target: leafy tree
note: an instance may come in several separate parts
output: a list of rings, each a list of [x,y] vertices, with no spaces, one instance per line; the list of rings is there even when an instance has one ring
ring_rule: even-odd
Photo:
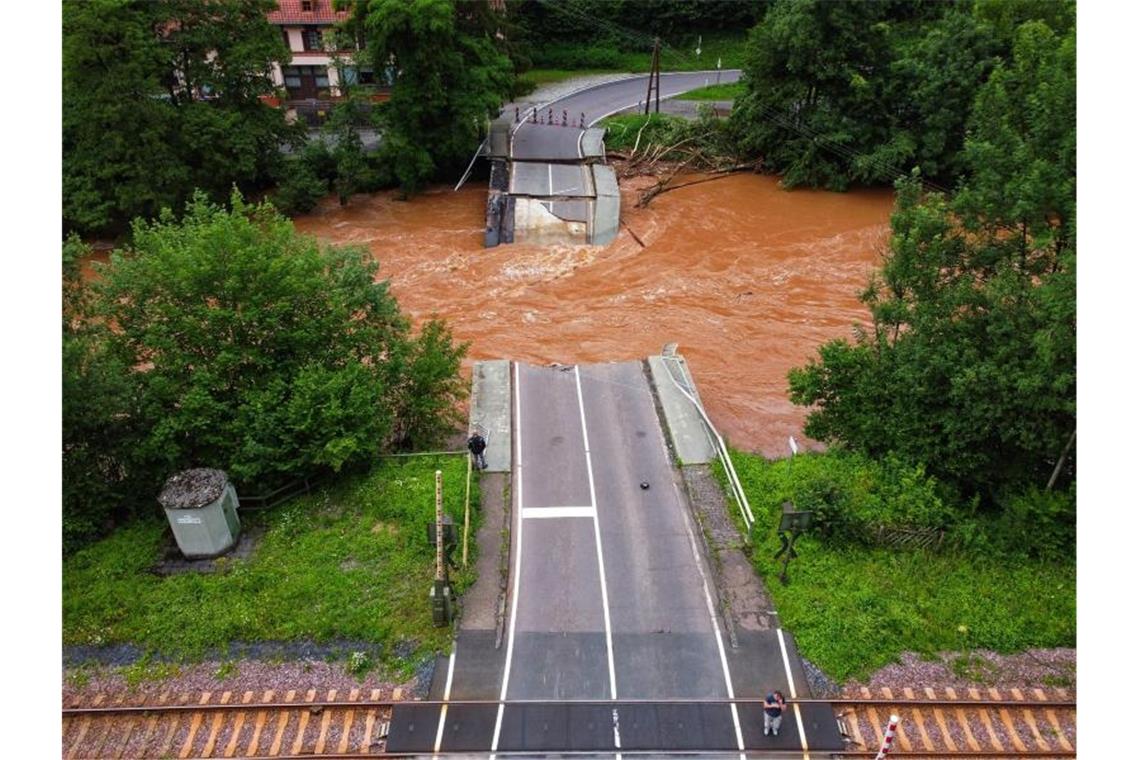
[[[258,97],[273,93],[270,63],[287,59],[288,52],[280,35],[266,20],[266,12],[274,7],[272,0],[65,0],[63,7],[63,76],[64,226],[89,233],[121,232],[134,216],[154,217],[163,207],[181,208],[195,188],[203,189],[222,200],[232,185],[254,190],[268,183],[280,158],[279,145],[295,136],[280,110],[263,106]]]
[[[429,321],[417,338],[383,282],[375,282],[377,263],[364,248],[332,248],[295,233],[290,222],[268,205],[248,206],[235,190],[230,212],[197,194],[179,223],[169,211],[153,222],[136,221],[131,248],[115,252],[100,274],[93,316],[116,329],[102,333],[103,354],[118,373],[107,375],[125,390],[102,403],[97,418],[126,420],[131,434],[122,466],[130,472],[134,503],[150,503],[164,477],[190,465],[226,469],[246,492],[260,492],[293,477],[341,469],[399,444],[430,445],[450,430],[465,389],[457,373],[467,346],[455,344],[443,323]],[[92,428],[84,434],[97,446],[99,434]],[[65,407],[74,400],[65,384]]]
[[[972,104],[997,63],[1012,56],[1014,25],[1037,19],[1060,36],[1072,28],[1072,3],[1028,0],[1008,3],[933,3],[778,0],[750,34],[745,69],[746,95],[738,100],[732,121],[742,147],[782,174],[784,184],[844,189],[852,182],[871,184],[893,182],[917,166],[926,177],[954,186],[967,170],[963,149]]]
[[[384,131],[384,154],[405,193],[415,192],[433,177],[445,171],[460,170],[477,146],[486,120],[497,116],[503,98],[510,94],[513,70],[509,58],[501,52],[495,33],[499,18],[486,2],[455,2],[451,0],[374,0],[368,3],[356,2],[353,23],[363,29],[375,70],[394,69],[397,73],[390,100],[382,106],[380,117]]]
[[[333,182],[341,206],[346,205],[351,195],[367,188],[372,184],[371,171],[360,135],[359,130],[368,123],[366,104],[357,98],[351,97],[345,101],[336,104],[325,127],[326,132],[333,142],[331,153],[335,164],[335,178]]]
[[[311,211],[329,190],[328,181],[319,176],[314,170],[311,163],[302,156],[292,156],[283,163],[281,171],[282,176],[272,196],[274,206],[289,215]]]
[[[122,457],[133,432],[133,422],[120,413],[126,408],[128,395],[127,370],[107,349],[107,332],[103,324],[94,318],[92,293],[83,276],[82,264],[91,254],[90,248],[73,235],[63,245],[62,399],[63,545],[65,551],[71,551],[99,533],[122,513],[122,499],[128,474]]]
[[[891,5],[883,3],[789,1],[776,3],[751,33],[747,47],[746,80],[748,90],[734,113],[745,149],[764,156],[766,161],[784,174],[784,183],[844,188],[851,177],[851,159],[871,145],[886,142],[883,135],[881,73],[888,68],[890,59]]]
[[[821,348],[819,359],[789,374],[793,402],[814,406],[805,431],[813,437],[844,443],[873,455],[895,452],[958,486],[961,491],[1000,501],[1003,490],[1046,485],[1075,426],[1075,32],[1060,39],[1042,22],[1028,22],[1019,28],[1010,66],[998,65],[976,98],[965,148],[968,178],[957,196],[923,195],[918,177],[899,182],[891,243],[881,273],[862,297],[872,311],[873,327],[852,344],[837,340]],[[1073,476],[1071,461],[1061,485]]]

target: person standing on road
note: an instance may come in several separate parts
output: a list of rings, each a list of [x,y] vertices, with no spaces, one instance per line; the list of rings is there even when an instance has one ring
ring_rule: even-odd
[[[467,446],[473,457],[475,468],[481,470],[486,469],[486,462],[484,456],[484,452],[486,448],[486,441],[477,431],[468,439]]]
[[[779,730],[782,719],[782,714],[786,707],[784,695],[778,689],[765,697],[764,706],[764,735],[768,735],[770,730],[773,735],[778,735]]]

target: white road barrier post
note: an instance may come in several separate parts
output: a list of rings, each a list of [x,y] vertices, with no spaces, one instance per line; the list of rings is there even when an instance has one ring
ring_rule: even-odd
[[[898,716],[892,714],[885,733],[882,744],[875,760],[885,760],[891,749],[899,720]]]

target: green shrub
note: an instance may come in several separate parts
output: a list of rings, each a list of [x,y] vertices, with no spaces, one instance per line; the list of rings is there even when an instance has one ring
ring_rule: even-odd
[[[314,175],[329,183],[336,178],[336,159],[329,147],[322,139],[310,139],[298,155]]]
[[[317,174],[310,163],[302,158],[287,159],[284,166],[284,177],[271,198],[274,204],[284,214],[291,215],[311,211],[329,191],[328,182]]]
[[[858,453],[836,450],[823,454],[807,454],[780,462],[755,461],[749,456],[745,468],[753,478],[763,472],[765,484],[761,503],[752,505],[776,520],[784,501],[791,501],[799,510],[813,510],[812,532],[824,540],[842,544],[851,542],[867,544],[872,528],[879,526],[931,528],[944,528],[954,524],[955,514],[942,497],[940,484],[919,466],[908,465],[892,456],[878,462]],[[758,519],[757,530],[768,529]]]
[[[1075,558],[1076,536],[1076,497],[1075,484],[1068,491],[1044,491],[1036,488],[1000,499],[1001,515],[994,521],[992,531],[994,541],[1001,544],[1008,553],[1026,554],[1031,557],[1049,560],[1065,560]]]

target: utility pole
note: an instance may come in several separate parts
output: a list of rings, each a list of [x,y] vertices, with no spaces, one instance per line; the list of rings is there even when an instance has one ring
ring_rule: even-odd
[[[654,38],[654,44],[653,53],[645,106],[645,115],[649,115],[650,101],[655,98],[655,112],[660,113],[660,62],[659,58],[660,42],[660,38]]]

